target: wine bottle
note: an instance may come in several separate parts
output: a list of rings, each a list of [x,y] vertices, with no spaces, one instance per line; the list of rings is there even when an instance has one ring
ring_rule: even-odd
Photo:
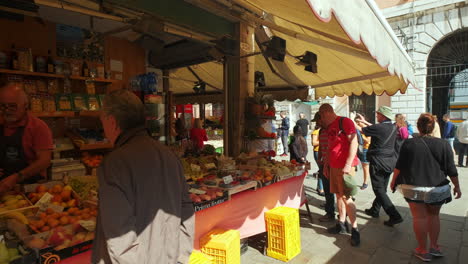
[[[88,66],[84,57],[83,58],[82,72],[82,76],[85,77],[89,77],[89,70]]]
[[[51,74],[55,73],[55,66],[53,60],[51,56],[51,51],[49,50],[48,49],[47,65],[47,72],[49,73],[53,73]]]
[[[11,68],[14,70],[19,70],[19,66],[18,55],[15,45],[13,43],[12,47],[11,62]]]

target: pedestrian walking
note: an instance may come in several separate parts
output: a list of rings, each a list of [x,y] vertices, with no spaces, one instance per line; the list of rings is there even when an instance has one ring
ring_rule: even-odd
[[[438,120],[436,115],[433,115],[433,117],[434,117],[436,121],[435,123],[433,133],[432,131],[431,136],[438,138],[441,138],[441,134],[440,127],[437,120]]]
[[[356,117],[355,120],[357,132],[361,135],[363,143],[362,145],[362,149],[358,150],[358,157],[361,163],[363,170],[363,183],[361,186],[361,190],[365,190],[368,186],[368,180],[370,177],[369,164],[369,160],[367,159],[367,155],[370,145],[371,141],[371,137],[366,136],[363,132],[362,134],[362,129],[367,126],[364,122],[360,121],[360,118]],[[362,119],[366,120],[365,119],[364,115],[360,115]]]
[[[299,163],[304,163],[308,160],[306,159],[308,151],[307,143],[304,137],[302,132],[301,127],[296,125],[293,129],[294,136],[292,141],[290,145],[290,160],[295,160]]]
[[[452,122],[450,120],[450,116],[449,114],[445,114],[443,115],[444,127],[442,137],[442,138],[448,142],[452,149],[453,151],[454,147],[454,143],[456,128]]]
[[[405,117],[401,114],[396,114],[395,117],[395,124],[397,127],[397,136],[396,140],[395,149],[396,153],[398,154],[401,147],[403,143],[409,136],[408,128],[407,127],[407,123]]]
[[[392,123],[393,116],[392,109],[386,106],[381,106],[376,112],[378,123],[373,125],[364,120],[360,120],[367,124],[362,130],[365,135],[372,137],[371,145],[367,154],[370,162],[370,172],[372,188],[376,197],[373,202],[372,207],[364,210],[366,214],[375,218],[379,217],[381,206],[390,218],[383,223],[388,226],[393,226],[403,221],[403,219],[390,199],[387,194],[387,190],[391,174],[394,170],[397,159],[397,155],[395,148],[397,133],[397,126]]]
[[[359,162],[356,154],[358,146],[355,125],[351,119],[344,117],[337,116],[334,111],[331,105],[327,104],[323,104],[319,109],[320,118],[327,129],[328,137],[328,153],[329,169],[328,173],[330,181],[330,192],[336,195],[339,214],[339,220],[335,226],[328,228],[328,232],[334,234],[344,234],[349,232],[350,225],[346,222],[346,217],[349,217],[351,228],[351,246],[358,246],[360,243],[360,235],[356,219],[356,207],[352,198],[357,193],[357,187],[354,181],[355,167]]]
[[[457,170],[455,166],[452,149],[449,143],[441,139],[430,136],[434,128],[437,121],[430,113],[421,114],[417,122],[417,126],[420,133],[420,137],[407,140],[403,143],[394,174],[391,185],[393,192],[398,184],[410,208],[413,221],[413,229],[419,246],[414,251],[415,256],[424,261],[429,261],[434,257],[440,257],[444,256],[438,244],[438,240],[440,231],[440,222],[439,213],[442,205],[451,201],[451,192],[448,177],[454,186],[453,192],[456,200],[462,196],[460,189]],[[430,241],[428,251],[427,238],[428,236]]]
[[[314,119],[310,121],[316,123],[316,125],[312,133],[312,145],[313,149],[314,159],[316,162],[318,167],[320,167],[318,159],[319,153],[320,144],[319,139],[319,135],[321,128],[321,127],[318,121],[319,117],[319,113],[317,112],[314,117]],[[324,196],[325,194],[324,192],[322,178],[318,176],[317,179],[317,186],[316,190],[317,192],[320,196]]]
[[[289,131],[290,127],[290,123],[289,119],[286,115],[286,113],[285,111],[281,111],[280,114],[281,119],[282,117],[281,125],[278,129],[283,147],[283,154],[282,152],[281,156],[287,156],[289,152],[288,147]]]
[[[325,197],[325,210],[326,214],[318,219],[321,222],[330,222],[335,221],[335,195],[330,192],[330,186],[329,173],[330,167],[328,159],[328,135],[327,130],[325,125],[322,121],[319,114],[313,119],[317,119],[316,123],[322,128],[319,131],[319,150],[318,154],[319,172],[319,176],[322,180]]]
[[[463,163],[465,155],[468,155],[468,120],[467,118],[457,129],[457,138],[460,143],[460,146],[458,152],[458,166],[460,167],[464,167]],[[465,163],[468,168],[468,158]]]
[[[309,125],[309,121],[305,118],[305,114],[304,113],[300,113],[299,116],[299,120],[296,121],[296,125],[300,126],[303,134],[304,139],[305,137],[306,139],[308,135]]]
[[[126,90],[117,90],[106,95],[100,118],[106,137],[114,145],[114,149],[106,157],[98,170],[99,186],[99,211],[96,228],[96,238],[94,242],[92,264],[129,263],[149,264],[154,263],[187,263],[193,247],[194,223],[194,210],[192,202],[189,198],[188,189],[180,161],[170,150],[149,136],[145,126],[145,107],[137,96]]]

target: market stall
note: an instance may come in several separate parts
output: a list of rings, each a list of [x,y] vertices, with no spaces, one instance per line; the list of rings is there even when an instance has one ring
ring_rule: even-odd
[[[7,6],[8,15],[0,14],[0,29],[10,37],[0,40],[0,75],[26,90],[30,104],[29,114],[40,118],[48,124],[54,135],[54,157],[47,182],[21,187],[0,196],[0,219],[5,242],[0,242],[0,262],[29,260],[41,263],[88,263],[96,218],[97,194],[96,168],[112,146],[99,128],[99,116],[105,94],[115,89],[127,88],[136,93],[146,105],[149,114],[147,121],[153,137],[167,143],[175,102],[182,104],[202,102],[224,103],[222,134],[212,132],[211,138],[224,139],[224,152],[231,157],[216,154],[214,148],[206,149],[201,153],[189,153],[179,146],[173,147],[181,159],[195,210],[196,225],[194,247],[198,248],[198,238],[215,227],[239,230],[243,238],[265,231],[264,212],[280,205],[298,208],[302,202],[305,168],[292,162],[277,162],[270,160],[275,154],[269,146],[276,136],[271,130],[276,111],[271,104],[258,98],[272,93],[274,99],[297,98],[308,100],[309,88],[317,88],[316,97],[341,95],[404,92],[412,79],[411,64],[379,15],[367,1],[350,1],[342,6],[326,1],[278,1],[274,5],[262,0],[237,0],[210,4],[206,1],[157,1],[150,5],[138,0],[128,7],[128,1],[115,0],[119,5],[89,1],[69,1],[75,4],[57,4],[53,1],[37,0],[29,6]],[[345,11],[347,7],[363,14],[357,24]],[[265,73],[262,88],[254,76],[255,72]],[[376,29],[358,30],[365,25],[378,25]],[[147,63],[159,72],[148,74]],[[255,142],[266,147],[252,147]],[[84,8],[82,2],[90,4]]]

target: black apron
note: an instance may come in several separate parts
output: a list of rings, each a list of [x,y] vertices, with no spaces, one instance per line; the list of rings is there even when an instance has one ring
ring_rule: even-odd
[[[4,127],[0,125],[0,168],[3,169],[3,177],[0,178],[0,180],[5,178],[22,170],[28,167],[29,165],[26,158],[22,143],[24,132],[25,127],[20,127],[10,136],[4,136]],[[40,174],[29,179],[23,183],[32,183],[36,182],[41,179]]]

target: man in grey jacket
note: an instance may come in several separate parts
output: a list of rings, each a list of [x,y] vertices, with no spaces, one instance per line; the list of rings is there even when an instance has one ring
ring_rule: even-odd
[[[180,162],[171,151],[150,137],[145,128],[144,104],[132,93],[125,90],[118,90],[106,95],[100,119],[106,136],[114,145],[113,151],[108,154],[98,171],[99,185],[99,211],[96,230],[96,237],[93,247],[92,263],[106,264],[110,263],[129,264],[159,263],[164,264],[187,263],[193,246],[194,220],[194,212],[192,204],[188,196],[188,189]]]

